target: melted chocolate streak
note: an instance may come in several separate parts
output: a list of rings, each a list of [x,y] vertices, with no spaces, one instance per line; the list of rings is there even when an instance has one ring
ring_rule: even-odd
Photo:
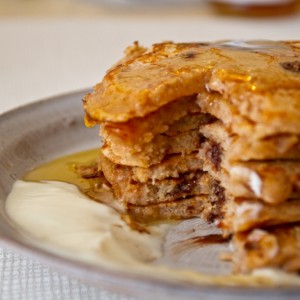
[[[178,255],[187,250],[187,249],[191,249],[193,247],[203,247],[214,244],[220,244],[227,243],[230,239],[230,237],[225,237],[220,234],[209,234],[211,235],[193,237],[176,243],[175,244],[172,249],[172,254],[174,255]]]
[[[191,244],[196,244],[202,246],[210,245],[211,244],[215,244],[226,243],[230,240],[229,239],[228,237],[225,237],[220,234],[210,234],[210,235],[194,237],[187,240],[183,241],[185,243],[187,242]]]

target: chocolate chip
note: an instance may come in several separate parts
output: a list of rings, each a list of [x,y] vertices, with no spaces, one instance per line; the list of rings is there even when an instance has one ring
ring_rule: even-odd
[[[247,251],[253,251],[258,250],[258,245],[255,243],[248,241],[244,244],[244,249]]]
[[[211,148],[211,154],[210,152],[211,158],[211,160],[216,170],[219,170],[220,168],[221,163],[222,159],[221,156],[221,152],[220,145],[214,143]]]
[[[188,211],[192,211],[196,208],[193,206],[188,206],[187,209]]]
[[[212,186],[212,194],[216,196],[217,201],[220,207],[221,206],[225,203],[225,189],[221,186],[219,181],[214,181],[213,185]]]
[[[188,52],[182,53],[181,56],[183,58],[191,59],[196,58],[194,57],[198,54],[195,52],[190,51]]]
[[[300,73],[300,61],[293,61],[289,62],[282,62],[280,65],[285,69],[292,72],[299,73]]]
[[[196,178],[192,177],[194,178],[183,178],[182,181],[179,182],[170,193],[167,193],[171,196],[177,198],[179,198],[190,193],[197,183]]]

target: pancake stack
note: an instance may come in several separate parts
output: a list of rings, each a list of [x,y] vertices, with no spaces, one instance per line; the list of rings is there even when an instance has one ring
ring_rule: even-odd
[[[86,125],[91,126],[99,123],[102,140],[101,152],[98,162],[97,175],[102,172],[119,203],[130,217],[140,222],[197,217],[216,222],[226,236],[231,236],[234,249],[232,257],[235,271],[246,272],[263,267],[275,267],[297,272],[300,268],[300,143],[300,42],[238,42],[227,41],[216,43],[176,43],[168,42],[154,45],[149,49],[142,48],[136,43],[126,51],[126,56],[106,74],[102,82],[95,87],[93,92],[85,97]]]

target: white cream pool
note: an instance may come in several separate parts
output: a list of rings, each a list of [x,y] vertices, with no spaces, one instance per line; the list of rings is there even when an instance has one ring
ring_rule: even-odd
[[[300,285],[300,278],[296,276],[285,274],[279,271],[266,269],[257,271],[250,275],[208,275],[182,268],[173,268],[164,264],[163,260],[159,260],[163,254],[163,245],[166,234],[176,224],[159,224],[146,227],[149,233],[134,231],[126,224],[115,210],[105,205],[91,200],[79,191],[77,187],[72,184],[54,181],[36,182],[19,181],[15,182],[11,192],[6,201],[6,210],[9,217],[13,222],[20,233],[41,247],[60,255],[106,267],[149,276],[159,278],[178,281],[182,280],[200,284],[243,285]]]

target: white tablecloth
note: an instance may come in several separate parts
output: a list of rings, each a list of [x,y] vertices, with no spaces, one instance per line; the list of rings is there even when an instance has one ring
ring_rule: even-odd
[[[25,300],[29,299],[46,300],[58,299],[69,300],[79,299],[104,300],[128,300],[132,298],[120,295],[116,295],[98,288],[92,287],[82,283],[78,279],[70,277],[52,270],[36,261],[33,261],[9,249],[0,249],[0,300],[12,299]]]
[[[161,17],[149,16],[145,14],[132,18],[128,15],[75,18],[46,18],[1,18],[0,23],[0,113],[32,101],[57,94],[89,87],[101,79],[106,69],[120,57],[124,48],[133,41],[138,40],[145,45],[164,40],[187,41],[208,41],[222,39],[300,39],[300,17],[270,20],[249,20],[223,18],[219,19],[205,14],[180,15]],[[47,266],[42,265],[8,249],[0,249],[0,299],[128,299],[82,284],[77,278],[72,279],[67,276],[48,269]]]

